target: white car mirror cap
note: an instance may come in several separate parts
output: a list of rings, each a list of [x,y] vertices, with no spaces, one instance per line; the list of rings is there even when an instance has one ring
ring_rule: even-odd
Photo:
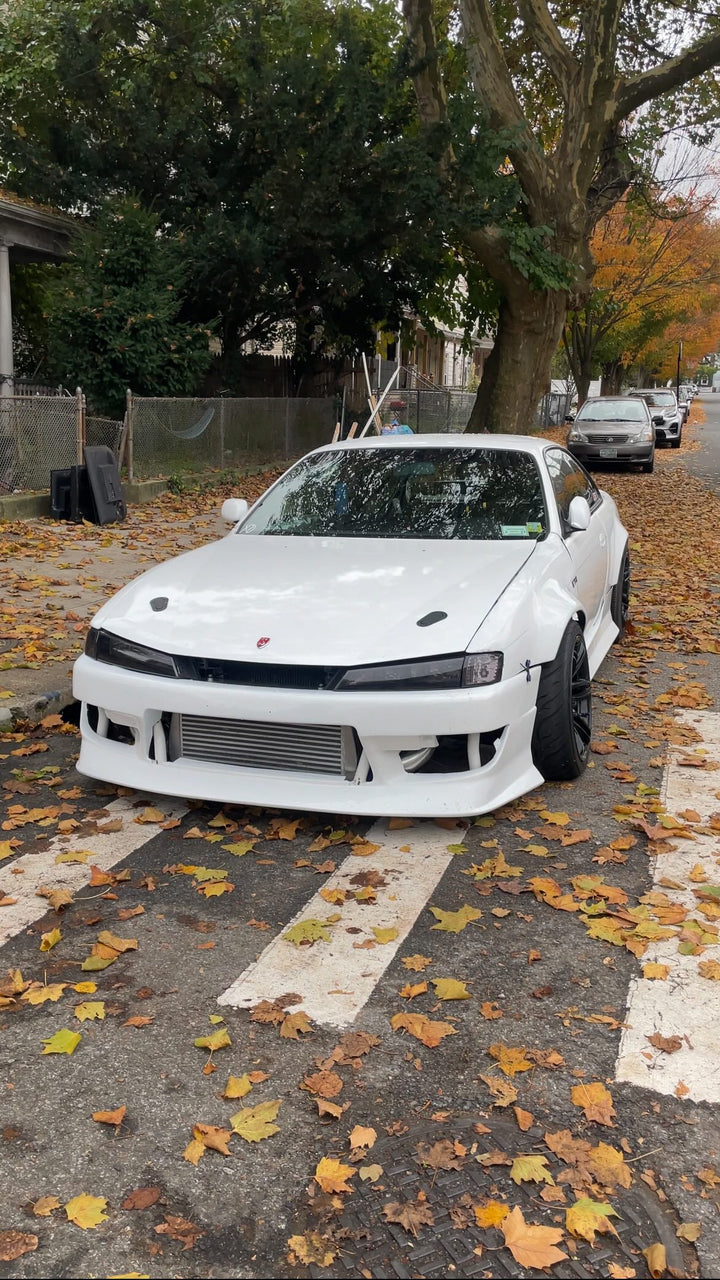
[[[570,528],[574,531],[581,531],[585,530],[589,527],[591,518],[591,512],[589,504],[586,498],[581,495],[576,495],[571,501],[569,506],[567,522]]]
[[[238,498],[230,498],[225,500],[222,506],[221,511],[222,518],[235,524],[243,518],[247,513],[249,508],[246,500]]]

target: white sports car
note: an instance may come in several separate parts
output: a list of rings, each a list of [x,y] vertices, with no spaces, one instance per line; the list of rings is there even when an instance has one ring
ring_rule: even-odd
[[[625,625],[630,581],[627,536],[613,501],[566,450],[538,437],[430,435],[356,439],[317,449],[289,469],[250,509],[242,499],[227,500],[222,514],[236,525],[228,537],[153,568],[120,591],[97,613],[74,672],[74,694],[82,702],[80,772],[106,781],[178,796],[306,810],[373,815],[428,816],[481,814],[515,798],[546,779],[574,779],[586,766],[591,734],[591,678]]]

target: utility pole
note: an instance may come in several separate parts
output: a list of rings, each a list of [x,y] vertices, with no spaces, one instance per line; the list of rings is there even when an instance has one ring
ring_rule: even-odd
[[[677,369],[676,378],[676,396],[679,403],[679,391],[681,372],[681,364],[683,353],[683,344],[680,340],[678,347]]]

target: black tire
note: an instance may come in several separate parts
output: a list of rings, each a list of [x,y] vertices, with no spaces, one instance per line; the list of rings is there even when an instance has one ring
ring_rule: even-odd
[[[611,615],[619,630],[616,642],[622,638],[629,615],[629,602],[631,581],[629,551],[626,545],[621,562],[618,578],[613,588],[611,599]]]
[[[641,464],[641,468],[643,472],[649,474],[653,473],[654,467],[654,454],[653,457],[648,461]]]
[[[533,762],[548,782],[578,778],[584,771],[588,760],[592,728],[592,698],[587,654],[582,629],[574,619],[567,626],[554,659],[543,667],[538,690],[537,709],[532,741]]]
[[[680,429],[677,437],[672,439],[671,443],[671,447],[675,449],[679,449],[681,445],[682,435],[682,429]]]

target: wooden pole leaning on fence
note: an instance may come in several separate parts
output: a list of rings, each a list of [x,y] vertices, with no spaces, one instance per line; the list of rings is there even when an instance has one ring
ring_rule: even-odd
[[[81,388],[77,386],[75,395],[76,405],[76,461],[78,466],[82,466],[84,461],[84,448],[86,441],[86,421],[85,414],[86,410],[85,399]]]

